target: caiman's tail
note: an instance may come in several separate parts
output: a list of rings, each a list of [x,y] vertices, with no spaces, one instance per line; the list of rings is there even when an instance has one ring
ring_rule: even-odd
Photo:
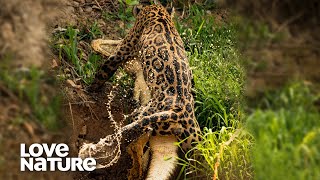
[[[173,136],[152,136],[149,141],[151,149],[151,159],[149,163],[149,168],[146,180],[167,180],[171,178],[174,174],[178,166],[177,161],[178,161],[177,156],[178,158],[178,146],[174,144],[177,140],[175,136],[171,135]]]

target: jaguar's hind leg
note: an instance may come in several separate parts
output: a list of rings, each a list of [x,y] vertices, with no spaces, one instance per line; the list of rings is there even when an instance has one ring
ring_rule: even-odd
[[[129,60],[123,64],[123,69],[129,74],[135,78],[134,92],[134,96],[133,97],[135,101],[140,103],[143,106],[147,104],[151,98],[151,94],[149,89],[145,81],[143,74],[143,69],[140,60],[133,57],[133,58]],[[117,50],[120,48],[119,45],[122,41],[123,40],[112,40],[96,39],[98,40],[93,40],[91,43],[91,47],[96,51],[104,55],[105,56],[111,56],[115,50]]]
[[[132,167],[129,172],[128,179],[131,180],[140,179],[143,177],[143,173],[146,169],[147,168],[143,166],[145,166],[148,164],[149,158],[144,156],[149,154],[148,152],[144,153],[144,148],[149,140],[150,138],[151,132],[143,135],[142,136],[131,143],[129,145],[127,148],[127,151],[130,155],[133,161]]]
[[[88,90],[91,91],[95,91],[99,90],[108,79],[113,75],[120,65],[131,59],[136,56],[132,50],[132,47],[128,46],[122,41],[117,48],[117,51],[112,55],[99,67],[98,71],[95,75],[93,82],[90,86]]]

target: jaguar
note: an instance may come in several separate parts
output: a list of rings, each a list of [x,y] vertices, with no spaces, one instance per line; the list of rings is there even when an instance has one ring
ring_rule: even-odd
[[[192,93],[192,74],[182,40],[174,25],[170,12],[159,3],[137,6],[134,9],[136,21],[133,27],[125,38],[120,43],[115,53],[108,58],[100,67],[94,78],[93,83],[89,86],[89,91],[99,91],[107,80],[115,73],[119,66],[122,66],[129,61],[133,59],[139,60],[143,74],[144,79],[151,93],[151,97],[147,104],[134,111],[128,118],[132,122],[120,129],[122,134],[129,134],[133,132],[140,137],[145,134],[149,134],[152,137],[175,137],[175,140],[181,141],[182,150],[186,151],[190,149],[194,143],[200,140],[200,129],[194,113],[194,99]]]

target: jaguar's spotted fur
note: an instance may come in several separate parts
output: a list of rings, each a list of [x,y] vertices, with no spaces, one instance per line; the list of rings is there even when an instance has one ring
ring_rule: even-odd
[[[129,180],[136,179],[141,179],[144,177],[149,180],[156,179],[161,179],[165,180],[170,178],[176,172],[178,152],[178,148],[175,144],[177,140],[174,135],[168,136],[150,136],[147,134],[137,139],[127,147],[127,151],[130,155],[132,159],[132,167],[129,171],[128,178]],[[143,71],[140,60],[134,59],[130,60],[123,64],[123,69],[135,79],[133,95],[133,99],[137,102],[142,106],[146,106],[151,98],[149,89],[144,79],[143,75]],[[94,50],[108,57],[112,54],[115,46],[119,44],[122,40],[110,40],[98,39],[92,41],[91,45]],[[149,148],[146,146],[149,141]]]
[[[115,55],[109,57],[95,76],[94,82],[89,89],[98,90],[114,73],[117,70],[118,66],[135,57],[141,61],[144,77],[148,86],[151,91],[151,99],[147,106],[141,108],[132,115],[133,122],[122,128],[122,133],[126,133],[132,131],[137,131],[141,133],[149,132],[153,135],[175,135],[178,140],[185,140],[181,147],[186,150],[191,147],[192,142],[199,140],[198,136],[200,130],[194,114],[194,101],[191,92],[191,85],[192,75],[185,52],[183,43],[172,21],[171,17],[166,10],[160,5],[150,5],[144,7],[138,12],[135,25],[121,43],[119,48]]]

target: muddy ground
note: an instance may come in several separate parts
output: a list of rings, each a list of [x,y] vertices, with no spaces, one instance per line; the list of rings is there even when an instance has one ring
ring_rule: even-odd
[[[107,170],[100,170],[90,173],[74,173],[46,172],[40,173],[24,172],[20,172],[20,162],[19,158],[20,148],[20,143],[32,144],[33,143],[67,143],[71,149],[70,156],[77,156],[79,144],[84,141],[97,142],[100,138],[113,133],[114,129],[108,118],[108,114],[106,110],[107,96],[111,89],[111,86],[106,86],[105,90],[99,94],[86,94],[82,88],[76,88],[67,83],[65,84],[57,84],[47,87],[55,91],[60,91],[64,96],[62,110],[64,114],[61,120],[66,126],[57,132],[50,132],[40,124],[33,120],[32,114],[27,102],[23,102],[1,82],[0,87],[0,104],[1,108],[0,125],[0,153],[0,169],[1,179],[85,179],[126,179],[128,170],[131,166],[131,158],[125,153],[125,149],[121,149],[124,152],[116,164]],[[18,1],[4,2],[0,3],[2,5],[0,14],[1,42],[5,42],[0,45],[2,60],[9,53],[15,55],[11,58],[15,60],[9,63],[13,69],[28,68],[31,66],[42,67],[51,74],[55,76],[55,69],[51,69],[53,59],[57,59],[57,55],[51,52],[47,44],[50,40],[51,34],[56,28],[64,28],[67,26],[85,26],[95,21],[97,21],[106,37],[104,38],[115,39],[120,39],[119,31],[114,28],[114,24],[118,23],[122,26],[121,22],[107,23],[102,20],[101,13],[101,8],[110,10],[111,12],[118,7],[117,2],[107,1],[61,1],[57,0],[49,1]],[[111,104],[115,121],[119,122],[123,120],[123,114],[127,114],[132,111],[132,107],[130,99],[115,95],[114,101]],[[22,115],[26,120],[21,123],[15,120]],[[120,90],[112,89],[116,92]],[[51,94],[59,94],[55,92]]]
[[[20,173],[19,168],[19,143],[29,144],[38,142],[67,142],[72,149],[71,155],[75,155],[80,140],[96,141],[107,134],[111,134],[114,130],[109,121],[106,109],[107,94],[111,90],[111,86],[106,86],[104,93],[96,94],[92,97],[84,93],[82,88],[76,88],[66,84],[51,85],[45,88],[52,89],[47,92],[63,92],[64,96],[63,109],[64,115],[61,121],[65,121],[66,126],[57,132],[50,132],[39,123],[35,122],[27,102],[23,102],[0,81],[0,179],[112,179],[126,179],[128,170],[131,166],[131,158],[124,152],[117,164],[106,170],[101,170],[91,173],[62,173],[58,172],[52,173],[48,172],[40,173]],[[60,0],[14,0],[10,1],[0,0],[0,54],[1,60],[9,51],[14,60],[10,63],[13,69],[33,66],[42,67],[54,75],[54,71],[50,69],[52,59],[57,58],[47,45],[53,30],[59,27],[70,25],[78,26],[97,21],[107,39],[120,39],[120,34],[114,25],[125,26],[121,21],[105,22],[101,16],[102,9],[113,12],[117,9],[117,3],[110,0]],[[295,37],[297,33],[283,42],[262,47],[253,47],[245,49],[245,54],[251,57],[250,65],[248,69],[248,84],[246,93],[248,97],[254,98],[259,94],[267,89],[277,88],[294,77],[305,79],[309,82],[315,84],[320,82],[319,40],[313,38],[318,29],[312,29],[308,35],[308,31],[303,31],[305,36]],[[123,115],[132,111],[131,100],[118,95],[112,104],[113,113],[117,122],[122,122]],[[16,121],[21,115],[25,119],[22,123]]]

